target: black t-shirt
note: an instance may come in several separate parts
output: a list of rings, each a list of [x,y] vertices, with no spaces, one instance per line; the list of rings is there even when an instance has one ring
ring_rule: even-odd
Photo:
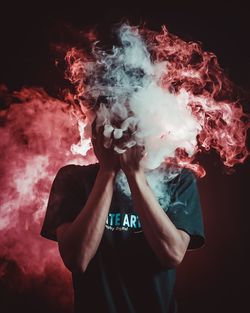
[[[163,267],[144,236],[138,215],[134,210],[131,198],[116,182],[113,196],[102,239],[95,255],[89,264],[85,273],[72,273],[74,292],[74,300],[75,312],[80,313],[171,313],[176,312],[176,305],[173,293],[173,289],[175,281],[175,269]],[[56,229],[61,223],[72,222],[84,207],[93,186],[100,165],[96,164],[87,166],[68,165],[60,169],[52,185],[46,214],[41,232],[42,236],[52,240],[56,240]],[[201,209],[195,176],[189,171],[184,169],[179,175],[166,183],[166,189],[171,196],[167,206],[163,208],[166,213],[177,228],[186,231],[191,237],[188,249],[194,249],[203,245],[204,239],[204,234]]]

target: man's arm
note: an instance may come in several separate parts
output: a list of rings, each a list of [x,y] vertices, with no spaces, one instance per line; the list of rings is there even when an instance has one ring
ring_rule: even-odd
[[[63,260],[68,269],[72,271],[77,270],[84,272],[93,256],[94,256],[99,245],[102,237],[113,194],[113,184],[115,176],[113,173],[100,170],[97,176],[95,183],[85,206],[75,220],[71,223],[63,224],[57,228],[57,237],[60,253]]]
[[[163,266],[175,267],[181,263],[186,251],[191,237],[185,232],[176,228],[169,218],[160,206],[151,189],[147,182],[146,177],[143,171],[139,171],[127,175],[128,182],[130,187],[135,210],[138,212],[145,236],[151,247],[161,262]]]
[[[133,203],[136,211],[138,212],[145,236],[151,247],[161,262],[163,266],[174,267],[180,264],[185,254],[191,237],[185,232],[176,228],[169,218],[160,206],[151,189],[147,182],[142,164],[143,152],[142,147],[135,146],[132,148],[127,150],[124,154],[120,155],[120,161],[121,167],[127,178],[131,191]]]
[[[103,139],[100,133],[96,140],[92,140],[95,152],[100,164],[100,169],[98,173],[93,187],[86,203],[82,210],[75,220],[71,223],[63,224],[57,228],[57,238],[59,246],[59,250],[62,258],[67,268],[72,271],[79,271],[84,272],[93,256],[94,256],[100,243],[103,233],[112,198],[114,181],[119,167],[119,162],[118,158],[111,149],[104,148],[102,143]]]

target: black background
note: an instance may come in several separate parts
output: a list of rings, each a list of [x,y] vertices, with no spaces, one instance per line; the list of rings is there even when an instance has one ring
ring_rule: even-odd
[[[72,29],[79,29],[88,25],[95,24],[104,32],[109,30],[109,26],[113,23],[119,22],[121,18],[128,17],[133,25],[145,21],[150,29],[160,30],[160,25],[165,24],[171,32],[187,40],[201,41],[205,50],[213,51],[217,55],[220,64],[232,81],[249,92],[250,82],[250,43],[249,36],[250,26],[248,10],[238,2],[222,4],[201,1],[196,3],[158,4],[154,1],[154,6],[144,5],[139,6],[107,7],[94,2],[91,6],[83,3],[77,5],[71,4],[43,5],[39,3],[34,3],[30,6],[22,4],[11,4],[2,9],[0,23],[1,48],[0,67],[0,83],[4,83],[10,90],[17,90],[24,86],[41,86],[50,94],[55,96],[60,93],[61,88],[67,84],[64,79],[62,69],[55,67],[55,54],[53,50],[53,44],[57,42],[73,42],[78,39],[72,35]],[[227,176],[217,156],[213,154],[201,156],[201,162],[206,166],[207,172],[206,177],[199,181],[200,192],[204,213],[204,218],[207,238],[205,247],[195,252],[188,252],[183,263],[178,270],[176,292],[179,303],[180,313],[201,313],[244,312],[248,310],[249,277],[249,215],[250,207],[248,197],[249,188],[250,164],[249,160],[243,165],[236,166],[235,173]],[[35,294],[25,295],[20,310],[32,311],[30,301],[34,304],[39,295]],[[5,291],[4,295],[10,298],[4,301],[14,302],[17,295]],[[53,312],[53,305],[44,304],[46,312]],[[249,111],[249,99],[244,97],[245,110]]]

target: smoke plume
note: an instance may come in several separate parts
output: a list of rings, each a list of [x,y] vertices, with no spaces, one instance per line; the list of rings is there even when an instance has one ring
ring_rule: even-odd
[[[230,167],[237,163],[243,162],[249,154],[245,146],[246,132],[249,127],[249,121],[237,102],[224,96],[231,91],[232,85],[219,66],[215,55],[202,50],[201,46],[196,43],[188,43],[170,34],[164,26],[161,33],[155,33],[146,29],[123,24],[116,31],[119,44],[113,45],[112,50],[104,51],[97,40],[93,45],[92,54],[87,54],[82,50],[72,49],[67,52],[66,59],[69,65],[67,76],[75,85],[77,91],[75,95],[81,106],[89,109],[97,115],[97,131],[100,126],[104,126],[105,147],[112,147],[117,153],[122,153],[135,145],[144,146],[146,152],[145,167],[149,169],[158,168],[162,163],[171,161],[183,166],[191,167],[202,175],[204,171],[197,165],[191,164],[197,153],[213,149],[217,150],[226,166]]]

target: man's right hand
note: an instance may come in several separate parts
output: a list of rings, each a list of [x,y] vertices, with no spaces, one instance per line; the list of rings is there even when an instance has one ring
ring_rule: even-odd
[[[95,136],[92,136],[92,142],[94,150],[94,152],[98,160],[100,165],[100,169],[106,172],[114,173],[115,174],[119,171],[120,167],[119,156],[113,149],[113,147],[107,148],[104,147],[104,142],[103,127],[100,127],[98,133],[95,134]]]

